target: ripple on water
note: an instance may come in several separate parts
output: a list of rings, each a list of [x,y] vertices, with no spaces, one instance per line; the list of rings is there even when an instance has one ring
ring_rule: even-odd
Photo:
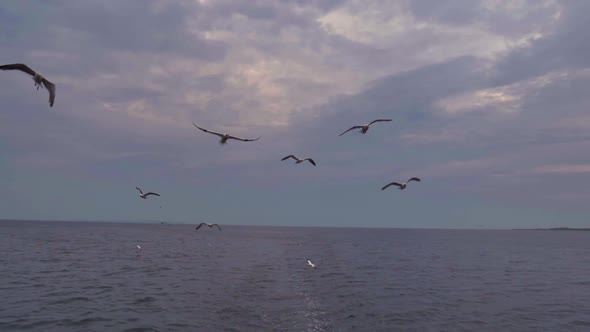
[[[185,225],[154,226],[148,225],[56,223],[41,230],[21,223],[4,233],[0,222],[0,270],[2,305],[0,309],[0,331],[26,330],[39,331],[292,331],[421,331],[456,330],[477,331],[508,330],[581,331],[590,330],[589,275],[590,244],[585,237],[577,239],[575,233],[540,233],[527,237],[527,232],[506,232],[366,230],[246,227],[226,227],[223,233],[202,233],[197,237],[187,237]],[[318,270],[308,269],[304,257],[318,262]],[[34,250],[36,241],[46,238],[43,250]],[[58,250],[68,238],[69,253]],[[143,243],[142,254],[128,248]],[[71,239],[78,239],[86,247],[81,251]],[[9,233],[14,241],[4,241]],[[506,270],[512,276],[503,277]]]
[[[71,297],[57,300],[49,303],[50,305],[69,304],[76,302],[90,302],[92,301],[90,298],[82,296],[74,296],[76,297]]]

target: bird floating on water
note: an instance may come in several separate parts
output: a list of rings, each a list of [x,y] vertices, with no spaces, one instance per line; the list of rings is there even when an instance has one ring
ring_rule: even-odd
[[[308,265],[315,269],[316,269],[316,268],[315,264],[312,263],[310,259],[306,258],[306,261]]]
[[[416,177],[412,177],[405,183],[392,182],[388,184],[381,188],[381,190],[384,190],[393,185],[398,186],[400,190],[404,190],[407,186],[407,185],[410,181],[414,181],[421,182],[421,179]]]
[[[48,90],[49,94],[49,103],[51,108],[54,104],[55,96],[55,92],[56,88],[55,85],[40,74],[33,70],[25,64],[17,63],[15,64],[8,64],[0,66],[0,70],[19,70],[32,76],[34,81],[35,86],[37,90],[42,86]]]
[[[295,160],[296,160],[296,164],[303,163],[301,162],[308,161],[315,166],[317,166],[316,165],[315,161],[311,158],[307,158],[301,159],[293,155],[289,155],[285,157],[280,160],[283,161],[287,159],[291,158]]]
[[[255,141],[259,140],[262,137],[259,137],[255,139],[249,139],[241,138],[227,134],[224,134],[208,130],[200,127],[194,123],[193,124],[194,126],[204,132],[219,136],[221,138],[220,143],[221,144],[226,144],[229,139],[237,140],[246,142]]]
[[[357,125],[350,128],[339,135],[340,136],[352,130],[356,129],[360,129],[360,132],[364,134],[366,134],[368,130],[370,125],[377,122],[389,122],[393,120],[391,119],[376,119],[378,120],[374,120],[368,124],[364,125]]]
[[[214,223],[215,224],[205,223],[203,222],[201,223],[194,229],[197,230],[203,226],[204,225],[210,227],[208,228],[213,228],[211,227],[215,226],[220,230],[218,231],[222,231],[221,227],[218,224]]]
[[[153,192],[148,192],[144,194],[142,190],[138,187],[135,188],[140,192],[139,198],[140,196],[143,199],[147,199],[148,197],[148,196],[152,195],[157,196],[161,196],[157,193]]]

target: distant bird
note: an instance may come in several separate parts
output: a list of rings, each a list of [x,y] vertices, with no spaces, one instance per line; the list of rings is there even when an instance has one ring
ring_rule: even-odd
[[[310,260],[311,259],[306,258],[307,264],[313,268],[316,269],[315,263],[314,265]]]
[[[137,249],[140,250],[142,249],[140,245],[136,245]]]
[[[148,192],[144,194],[142,190],[138,187],[135,188],[140,192],[139,198],[140,196],[143,199],[147,199],[148,197],[148,196],[152,195],[157,196],[161,196],[157,193],[153,192]]]
[[[194,229],[197,230],[203,226],[204,225],[209,226],[207,227],[212,228],[214,226],[215,226],[220,230],[218,231],[222,231],[222,230],[219,225],[215,223],[214,224],[204,223],[204,222],[200,224]]]
[[[9,64],[0,66],[0,70],[19,70],[28,74],[32,76],[34,81],[35,86],[37,90],[42,86],[48,90],[49,94],[49,103],[51,108],[54,104],[55,96],[55,92],[56,88],[54,84],[49,81],[40,74],[36,72],[26,65],[24,64],[18,63],[16,64]]]
[[[255,139],[247,139],[241,138],[227,134],[224,134],[208,130],[200,127],[193,123],[194,126],[202,131],[219,136],[221,138],[220,143],[221,144],[226,144],[226,143],[228,139],[232,139],[246,142],[259,140],[262,137],[259,137]]]
[[[296,160],[296,164],[303,163],[301,162],[308,161],[315,166],[316,166],[316,164],[313,159],[309,158],[301,159],[293,155],[289,155],[285,157],[280,160],[283,161],[287,159],[291,158],[295,160]]]
[[[404,190],[407,186],[407,184],[411,181],[415,181],[419,182],[421,181],[420,179],[416,177],[412,177],[405,183],[392,182],[388,184],[381,188],[381,190],[384,190],[390,186],[394,185],[399,187],[400,190]]]
[[[373,121],[368,124],[364,125],[357,125],[350,128],[339,135],[340,136],[352,130],[357,129],[362,129],[359,131],[365,135],[368,130],[370,125],[377,122],[389,122],[393,120],[391,119],[378,119]]]

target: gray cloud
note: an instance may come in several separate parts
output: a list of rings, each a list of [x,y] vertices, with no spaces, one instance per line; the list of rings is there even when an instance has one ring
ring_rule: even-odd
[[[562,2],[562,9],[560,13],[559,23],[555,29],[539,39],[532,41],[530,46],[524,46],[512,52],[497,63],[494,82],[498,85],[508,84],[512,82],[537,76],[555,70],[587,67],[590,63],[590,49],[585,42],[589,36],[587,14],[590,9],[590,3],[584,1],[571,0]]]
[[[575,192],[587,198],[587,190],[573,181],[565,171],[585,169],[568,166],[590,164],[581,152],[589,138],[590,117],[586,117],[589,57],[586,45],[589,6],[585,1],[525,2],[515,8],[493,8],[488,1],[402,1],[398,2],[310,1],[233,1],[137,1],[95,3],[60,1],[52,3],[25,1],[0,4],[0,40],[3,44],[2,62],[28,62],[59,84],[56,107],[46,108],[46,91],[35,91],[31,79],[15,73],[0,73],[0,100],[11,110],[0,113],[0,135],[5,144],[0,150],[10,164],[104,179],[140,179],[142,175],[175,181],[186,178],[210,185],[218,178],[239,185],[272,187],[277,177],[286,182],[324,184],[343,179],[356,183],[369,182],[377,187],[382,180],[423,173],[437,188],[423,189],[426,196],[479,197],[484,200],[521,202],[532,205],[555,201],[567,207],[583,210],[582,200],[566,200]],[[194,130],[192,120],[212,129],[248,136],[264,136],[259,144],[218,146],[216,138]],[[279,160],[284,153],[306,154],[315,157],[321,167],[288,174]],[[351,125],[379,117],[392,117],[395,122],[375,126],[368,135],[336,136]],[[540,194],[547,177],[566,181],[569,187],[556,193]],[[523,37],[540,36],[523,44]]]

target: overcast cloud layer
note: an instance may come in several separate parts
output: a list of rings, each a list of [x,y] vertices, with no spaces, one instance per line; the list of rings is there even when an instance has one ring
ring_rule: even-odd
[[[1,172],[0,218],[195,222],[212,221],[228,224],[253,224],[390,227],[486,227],[588,226],[590,193],[590,43],[590,0],[472,0],[228,1],[224,0],[24,1],[0,2],[0,63],[25,62],[57,84],[56,106],[49,108],[46,91],[36,91],[30,78],[20,72],[0,72],[0,168]],[[231,142],[221,147],[217,138],[195,130],[193,121],[207,128],[262,139],[254,143]],[[394,122],[374,125],[367,135],[352,133],[337,137],[344,129],[380,117],[392,117]],[[407,190],[380,191],[381,185],[419,175],[424,182],[411,184]],[[313,157],[319,166],[281,162],[281,157],[290,154]],[[134,186],[161,192],[161,199],[139,200]]]

